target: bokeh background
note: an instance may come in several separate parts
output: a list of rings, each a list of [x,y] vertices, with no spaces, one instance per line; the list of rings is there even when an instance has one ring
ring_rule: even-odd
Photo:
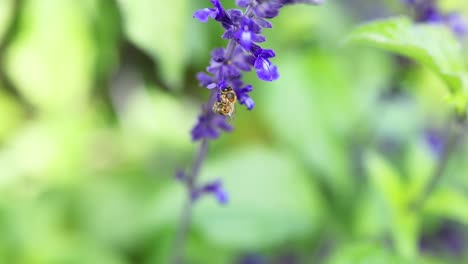
[[[187,246],[188,263],[212,264],[389,263],[468,263],[468,145],[462,141],[451,157],[442,179],[421,210],[411,210],[410,205],[420,196],[444,150],[449,132],[451,111],[444,99],[447,89],[433,72],[412,62],[378,50],[345,43],[346,36],[356,25],[365,21],[397,15],[409,15],[408,10],[397,0],[331,0],[321,6],[287,6],[274,21],[274,29],[264,31],[268,40],[264,47],[274,48],[278,56],[272,61],[279,66],[280,80],[270,83],[258,81],[254,72],[246,77],[254,86],[255,108],[251,113],[240,106],[233,120],[234,131],[211,143],[201,182],[221,177],[230,197],[228,205],[219,205],[212,196],[197,202]],[[0,0],[0,263],[13,264],[88,263],[93,264],[148,263],[167,264],[184,197],[183,187],[174,180],[174,171],[191,165],[197,146],[191,142],[189,131],[195,123],[200,105],[208,98],[208,91],[197,86],[195,74],[207,66],[212,48],[225,46],[220,26],[212,21],[203,25],[190,16],[197,9],[209,6],[209,0]],[[468,15],[468,3],[464,0],[440,0],[441,9]],[[232,0],[223,0],[224,5],[233,6]]]

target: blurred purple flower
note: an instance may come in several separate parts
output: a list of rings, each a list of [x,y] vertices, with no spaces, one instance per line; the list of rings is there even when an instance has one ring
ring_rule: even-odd
[[[440,132],[433,129],[428,129],[425,133],[424,137],[427,144],[434,155],[438,157],[441,157],[445,149],[446,140],[445,139],[444,135],[440,133]]]
[[[193,190],[191,196],[193,201],[197,200],[205,194],[210,194],[214,196],[220,204],[224,204],[228,203],[229,199],[228,194],[224,188],[221,180],[216,180],[212,182],[211,182]]]
[[[191,132],[193,142],[194,141],[205,139],[217,139],[220,135],[220,131],[228,131],[226,132],[232,131],[232,127],[227,121],[227,117],[218,115],[209,109],[200,115],[197,123],[194,127]]]
[[[468,31],[468,22],[464,19],[462,15],[456,12],[445,14],[440,10],[435,0],[402,0],[402,2],[410,7],[414,12],[414,18],[416,22],[425,23],[443,24],[450,28],[457,37],[463,37],[467,35]]]
[[[257,254],[248,254],[241,257],[238,262],[240,264],[266,264],[267,262],[266,258],[261,255]]]
[[[467,245],[463,230],[463,226],[452,221],[444,221],[434,232],[430,233],[426,233],[421,236],[419,243],[419,247],[422,252],[428,252],[435,253],[437,252],[448,253],[452,255],[458,256],[462,255]]]

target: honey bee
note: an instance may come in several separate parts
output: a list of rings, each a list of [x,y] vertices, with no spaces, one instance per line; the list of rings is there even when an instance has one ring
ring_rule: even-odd
[[[228,116],[232,116],[235,110],[235,104],[237,100],[237,97],[235,93],[231,87],[228,87],[221,90],[220,99],[220,101],[216,102],[213,106],[212,110],[216,113],[220,115]]]

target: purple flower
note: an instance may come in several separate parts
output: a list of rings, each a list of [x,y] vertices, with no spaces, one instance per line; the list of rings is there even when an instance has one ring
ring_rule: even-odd
[[[306,4],[316,5],[324,3],[324,0],[281,0],[281,3],[286,5],[287,4],[297,4],[301,3]],[[410,1],[415,1],[413,0],[407,0]]]
[[[199,188],[193,190],[191,196],[192,200],[195,201],[199,199],[203,194],[210,194],[214,196],[218,201],[221,204],[225,204],[227,203],[229,199],[228,194],[224,188],[222,183],[221,180],[216,180],[212,182],[204,185]]]
[[[237,262],[240,264],[265,264],[267,263],[267,259],[264,257],[258,254],[248,254],[246,255],[241,257],[239,261]]]
[[[458,13],[449,13],[445,18],[445,22],[452,30],[457,36],[466,36],[468,32],[468,22],[463,16]]]
[[[245,50],[249,50],[251,48],[252,42],[263,42],[265,41],[265,37],[259,34],[261,31],[261,27],[252,20],[246,17],[244,17],[241,22],[239,30],[234,33],[233,36],[236,40]]]
[[[247,86],[240,88],[236,88],[234,89],[237,96],[239,100],[239,103],[244,105],[249,109],[247,110],[251,110],[253,109],[255,105],[253,100],[249,95],[249,94],[253,89],[252,85],[247,85]]]
[[[280,8],[284,5],[278,0],[264,0],[262,1],[256,1],[257,3],[254,7],[254,11],[256,16],[263,18],[272,18],[276,17],[279,13]]]
[[[441,157],[445,149],[446,142],[444,135],[440,133],[440,132],[433,129],[429,129],[431,130],[426,131],[424,137],[427,144],[434,155],[438,157]]]
[[[236,0],[236,5],[240,7],[244,8],[251,4],[252,2],[252,0]]]
[[[209,75],[204,72],[200,72],[197,74],[197,78],[199,81],[199,85],[208,89],[212,89],[216,87],[217,87],[217,85],[214,79]]]
[[[181,169],[177,170],[175,174],[175,178],[180,181],[185,181],[187,177],[187,175],[185,171]]]
[[[256,57],[254,65],[256,71],[259,78],[265,81],[271,81],[275,80],[279,78],[279,74],[276,66],[272,64],[269,58],[275,57],[275,52],[274,54],[273,50],[265,49],[267,50],[261,50]]]
[[[211,62],[209,67],[207,67],[207,71],[212,74],[214,75],[217,80],[226,80],[228,79],[237,77],[241,75],[240,71],[224,56],[225,54],[224,49],[220,48],[214,50],[213,49]]]
[[[220,1],[221,0],[211,0],[212,3],[215,8],[206,8],[199,10],[196,11],[193,16],[195,18],[202,22],[207,22],[209,17],[210,17],[221,23],[222,25],[225,29],[229,29],[233,24],[231,18],[225,10],[222,5]]]
[[[468,32],[468,23],[460,14],[456,12],[448,14],[444,14],[439,8],[434,0],[402,0],[402,2],[410,7],[414,10],[415,21],[422,23],[428,23],[443,24],[450,28],[456,36],[461,37],[465,36]]]
[[[227,117],[218,115],[214,113],[211,109],[207,109],[199,116],[197,124],[194,127],[191,132],[192,140],[195,141],[202,139],[217,139],[220,135],[220,131],[224,131],[229,132],[233,129],[231,125],[227,122]]]
[[[217,16],[217,12],[218,13],[216,9],[204,8],[205,9],[197,10],[193,15],[193,17],[197,19],[201,22],[207,23],[209,17],[213,18],[213,19]]]

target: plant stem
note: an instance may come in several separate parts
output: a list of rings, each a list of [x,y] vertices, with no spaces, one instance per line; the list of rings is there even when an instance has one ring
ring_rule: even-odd
[[[176,236],[173,251],[174,249],[173,261],[172,263],[176,264],[180,264],[184,263],[185,249],[186,240],[190,227],[192,217],[193,205],[192,197],[191,196],[197,185],[196,184],[199,174],[201,168],[205,159],[208,147],[208,139],[203,139],[200,143],[196,159],[195,160],[191,172],[186,180],[186,199],[180,218]]]
[[[199,176],[201,168],[205,160],[208,148],[209,139],[203,138],[198,149],[197,155],[191,169],[190,173],[186,177],[184,181],[186,192],[186,200],[179,220],[179,224],[174,242],[172,264],[180,264],[184,263],[185,249],[186,240],[190,227],[192,217],[193,205],[192,194],[197,187],[197,180]],[[208,102],[202,108],[202,112],[212,111],[211,108],[215,101],[217,93],[213,90],[210,94]]]
[[[436,188],[443,176],[452,154],[454,153],[457,147],[463,139],[465,129],[466,121],[466,115],[455,115],[454,121],[452,127],[452,131],[451,131],[446,144],[445,149],[442,154],[431,177],[429,182],[426,186],[418,200],[413,204],[413,208],[418,211],[422,209],[425,203]]]

